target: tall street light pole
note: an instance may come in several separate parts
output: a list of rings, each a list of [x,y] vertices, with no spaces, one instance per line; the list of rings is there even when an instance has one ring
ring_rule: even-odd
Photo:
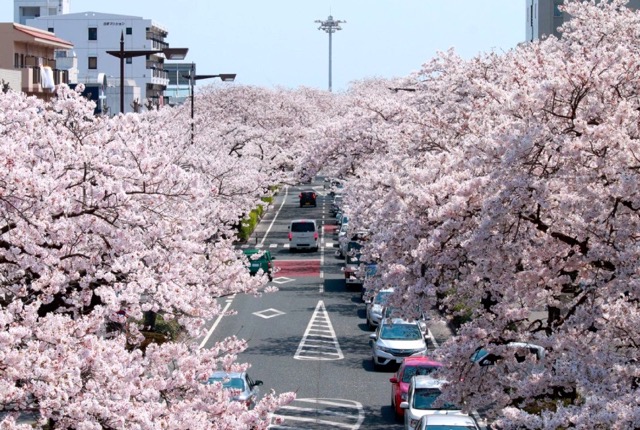
[[[195,95],[194,91],[195,81],[198,80],[214,78],[219,78],[225,82],[231,82],[235,80],[236,74],[226,74],[204,75],[197,75],[195,69],[195,63],[191,62],[191,69],[189,75],[183,75],[183,78],[189,79],[190,87],[190,98],[191,110],[190,114],[191,118],[191,145],[194,141],[194,101]]]
[[[110,55],[114,56],[120,59],[120,112],[124,114],[124,70],[125,58],[130,58],[158,54],[164,54],[167,59],[178,60],[183,60],[186,56],[189,48],[167,48],[156,50],[133,50],[125,51],[124,46],[124,33],[122,31],[120,41],[120,49],[117,51],[105,51]]]
[[[338,20],[334,20],[330,14],[326,21],[318,20],[314,22],[321,24],[317,29],[327,32],[329,36],[329,82],[328,89],[330,93],[332,90],[332,34],[337,31],[342,29],[339,24],[346,23],[346,21]]]

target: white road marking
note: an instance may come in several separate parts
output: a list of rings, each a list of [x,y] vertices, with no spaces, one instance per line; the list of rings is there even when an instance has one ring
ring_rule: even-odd
[[[228,310],[232,303],[236,295],[235,293],[226,300],[226,304],[221,313],[215,321],[211,328],[210,328],[202,342],[200,343],[199,348],[203,348],[217,327],[224,315]]]
[[[335,333],[324,304],[323,301],[319,301],[304,334],[293,359],[304,360],[316,360],[320,361],[333,360],[339,360],[344,358]]]
[[[264,235],[259,245],[263,245],[273,225],[284,205],[286,201],[286,198],[288,194],[288,186],[285,186],[285,195],[280,206],[277,211],[269,226]]]
[[[343,399],[326,399],[304,398],[300,399],[296,399],[291,404],[283,406],[273,416],[284,419],[284,423],[280,425],[273,425],[268,428],[272,429],[326,429],[331,429],[342,428],[352,430],[358,430],[364,421],[364,409],[361,403],[354,401]]]

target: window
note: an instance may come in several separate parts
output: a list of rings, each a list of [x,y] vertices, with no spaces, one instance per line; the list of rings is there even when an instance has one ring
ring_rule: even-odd
[[[88,69],[97,69],[97,57],[88,57]]]
[[[88,30],[88,40],[92,41],[96,41],[97,39],[97,27],[89,27]]]
[[[52,33],[54,33],[54,28],[52,27],[50,27],[46,30]]]
[[[126,64],[132,64],[132,59],[131,57],[127,57],[126,60]]]
[[[126,27],[126,35],[132,35],[132,27]]]

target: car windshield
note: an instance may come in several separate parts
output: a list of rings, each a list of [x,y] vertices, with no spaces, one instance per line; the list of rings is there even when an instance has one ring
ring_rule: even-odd
[[[375,304],[382,305],[386,304],[389,298],[389,296],[393,293],[390,291],[381,291],[377,293],[373,302]]]
[[[432,373],[439,368],[438,366],[428,365],[422,366],[406,366],[402,378],[402,382],[409,383],[412,377],[418,375],[428,375]]]
[[[243,379],[238,377],[224,377],[211,377],[208,382],[211,384],[217,382],[222,382],[224,388],[234,389],[243,391],[245,388],[245,384]]]
[[[291,227],[291,231],[294,232],[314,232],[315,228],[314,223],[310,222],[295,222],[297,223],[292,223]]]
[[[422,339],[422,334],[418,326],[414,324],[386,324],[382,326],[380,337],[381,339],[392,340],[417,340]]]
[[[464,429],[471,430],[477,430],[477,427],[473,425],[459,424],[461,425],[429,425],[429,430],[466,430]]]
[[[433,405],[441,393],[441,390],[437,388],[418,388],[414,391],[413,398],[413,408],[425,410],[434,409]],[[437,408],[439,410],[458,410],[461,409],[451,404],[446,403]]]

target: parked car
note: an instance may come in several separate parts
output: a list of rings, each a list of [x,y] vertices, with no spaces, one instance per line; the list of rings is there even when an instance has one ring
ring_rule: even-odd
[[[318,242],[319,238],[317,225],[315,220],[307,219],[297,219],[291,221],[288,228],[289,232],[289,247],[290,251],[293,251],[301,249],[309,249],[314,251],[318,251]]]
[[[246,372],[233,372],[215,371],[209,378],[207,382],[209,384],[221,383],[223,388],[232,391],[232,399],[236,401],[244,402],[247,408],[252,408],[255,404],[259,395],[259,386],[263,385],[263,381],[259,380],[252,380]]]
[[[316,200],[317,196],[315,192],[313,191],[302,191],[299,195],[299,201],[300,207],[304,207],[308,206],[315,207],[317,206]]]
[[[347,251],[345,254],[346,261],[345,262],[345,266],[343,270],[345,277],[345,281],[348,286],[355,283],[359,284],[363,281],[357,279],[356,274],[360,264],[360,256],[361,258],[360,250],[363,246],[359,242],[351,241],[348,246]]]
[[[417,430],[481,430],[475,419],[470,416],[459,414],[448,414],[446,415],[426,415],[420,418],[419,423],[412,429]]]
[[[425,355],[427,351],[427,347],[424,336],[417,323],[399,319],[384,319],[380,324],[375,333],[370,335],[370,341],[373,363],[375,369],[392,364],[401,364],[404,358],[411,356]]]
[[[404,314],[400,308],[384,305],[382,312],[382,318],[395,318],[412,319],[416,321],[419,325],[421,330],[425,336],[428,334],[428,322],[430,318],[427,313],[422,311],[421,311],[417,306],[413,314],[414,318],[410,318],[408,315]]]
[[[508,351],[512,351],[517,363],[522,363],[526,360],[528,355],[532,356],[536,363],[541,361],[545,358],[546,352],[544,348],[538,345],[524,342],[510,342],[505,345]],[[486,348],[478,348],[471,357],[471,361],[478,364],[480,366],[487,366],[494,365],[505,358],[506,353],[499,353],[494,351],[490,351]]]
[[[347,253],[352,242],[362,243],[368,240],[369,236],[368,232],[364,230],[359,230],[353,234],[347,239],[346,235],[341,235],[342,231],[342,227],[338,235],[339,244],[338,255],[340,257],[345,257]]]
[[[382,318],[383,309],[394,290],[393,288],[387,288],[379,291],[371,298],[369,297],[365,297],[366,309],[366,316],[367,324],[370,329],[373,329],[378,326]]]
[[[394,409],[396,416],[401,418],[404,414],[404,410],[399,406],[403,401],[407,401],[410,382],[413,376],[422,375],[429,375],[441,367],[441,363],[433,360],[426,356],[416,356],[414,357],[406,357],[398,369],[394,376],[390,378],[391,386],[391,405]]]
[[[257,275],[261,269],[263,274],[264,273],[268,275],[269,280],[271,281],[273,273],[275,273],[275,268],[273,264],[273,260],[275,260],[270,251],[266,250],[265,251],[256,249],[247,249],[243,251],[244,255],[248,258],[249,262],[249,270],[251,275]]]
[[[436,407],[436,401],[442,392],[442,388],[447,382],[443,380],[433,378],[429,376],[414,376],[411,380],[408,391],[408,396],[407,401],[401,402],[400,407],[405,410],[404,415],[404,426],[405,430],[410,430],[415,428],[420,418],[426,415],[462,414],[461,408],[450,404],[443,404]]]

